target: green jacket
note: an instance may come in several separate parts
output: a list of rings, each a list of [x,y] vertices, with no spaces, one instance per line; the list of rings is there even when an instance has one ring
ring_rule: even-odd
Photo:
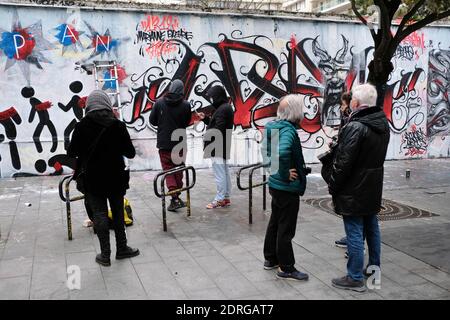
[[[269,187],[278,190],[294,193],[300,195],[304,194],[306,187],[306,180],[305,165],[300,140],[297,131],[297,127],[291,122],[284,120],[275,120],[266,124],[265,129],[261,152],[262,152],[263,162],[270,165],[270,174],[268,182]],[[289,181],[289,170],[296,168],[298,175],[297,181]],[[278,148],[278,153],[274,152]]]

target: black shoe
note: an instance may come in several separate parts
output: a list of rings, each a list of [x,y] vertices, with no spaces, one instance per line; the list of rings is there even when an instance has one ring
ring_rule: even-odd
[[[296,270],[292,272],[285,272],[280,270],[280,271],[277,272],[277,277],[283,279],[293,280],[304,281],[308,280],[309,277],[308,274],[300,272],[301,271]]]
[[[364,281],[357,281],[348,276],[343,276],[345,277],[333,279],[332,282],[332,286],[338,288],[338,289],[349,290],[360,292],[364,292],[368,289],[365,285]]]
[[[123,249],[117,250],[116,254],[116,258],[117,260],[129,258],[137,256],[140,254],[139,249],[135,248],[132,248],[128,246],[127,246]]]
[[[170,204],[167,209],[167,210],[172,212],[176,212],[176,209],[178,209],[178,203],[177,199],[173,199],[173,197],[170,202]]]
[[[366,279],[373,275],[374,273],[375,275],[375,270],[372,272],[368,272],[367,270],[367,266],[365,269],[364,267],[363,274]]]
[[[111,263],[110,258],[105,256],[101,254],[98,254],[96,257],[96,262],[103,266],[111,266]]]
[[[180,199],[178,197],[177,201],[177,205],[178,205],[177,209],[184,208],[186,207],[186,203]]]
[[[344,237],[340,239],[335,241],[335,245],[338,247],[345,248],[347,247],[347,239],[348,238]]]
[[[267,260],[265,260],[264,265],[264,269],[267,270],[271,270],[279,267],[279,264],[278,263],[274,263]]]

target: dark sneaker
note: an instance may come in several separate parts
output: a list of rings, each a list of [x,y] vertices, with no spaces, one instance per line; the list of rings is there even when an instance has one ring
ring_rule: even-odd
[[[172,212],[176,212],[176,209],[178,209],[178,204],[179,206],[177,199],[171,199],[170,204],[167,209],[167,210]]]
[[[346,251],[345,254],[345,258],[348,259],[348,251]],[[364,249],[364,256],[366,253],[366,249]]]
[[[184,208],[186,207],[186,203],[180,199],[178,197],[177,202],[177,209]]]
[[[129,258],[137,256],[140,254],[139,249],[135,248],[132,248],[128,246],[127,245],[124,249],[118,250],[117,250],[116,254],[116,258],[117,260]]]
[[[357,281],[348,276],[343,276],[345,277],[333,279],[332,282],[332,286],[338,288],[338,289],[349,290],[360,292],[365,292],[367,289],[365,285],[364,281]]]
[[[109,257],[106,257],[101,254],[98,254],[96,257],[95,261],[101,265],[104,266],[111,266],[111,262]]]
[[[373,275],[375,272],[376,271],[370,272],[367,271],[367,266],[365,269],[364,267],[363,274],[366,279]]]
[[[347,247],[347,239],[348,238],[344,237],[340,239],[335,241],[335,245],[338,247],[345,248]]]
[[[281,279],[296,280],[300,281],[307,280],[308,280],[309,277],[308,274],[300,272],[301,271],[285,272],[280,270],[280,271],[277,272],[277,277]]]
[[[267,260],[264,263],[264,269],[267,270],[271,270],[279,267],[278,263],[273,263]]]

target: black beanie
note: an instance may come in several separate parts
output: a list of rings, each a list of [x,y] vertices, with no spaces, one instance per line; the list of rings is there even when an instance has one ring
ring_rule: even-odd
[[[207,92],[207,96],[214,107],[218,107],[222,104],[228,102],[228,100],[227,95],[225,90],[222,86],[218,85],[210,88]]]

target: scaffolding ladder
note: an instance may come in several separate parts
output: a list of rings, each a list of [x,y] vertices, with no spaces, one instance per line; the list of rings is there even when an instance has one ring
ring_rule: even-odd
[[[109,61],[93,61],[93,70],[92,70],[95,80],[95,88],[103,90],[104,84],[108,82],[114,84],[110,87],[113,91],[104,91],[109,95],[115,97],[116,102],[114,105],[113,109],[118,112],[121,121],[123,121],[122,107],[121,103],[119,82],[118,69],[117,64],[115,60],[111,60]],[[109,75],[109,78],[105,78],[102,71],[107,71]]]

